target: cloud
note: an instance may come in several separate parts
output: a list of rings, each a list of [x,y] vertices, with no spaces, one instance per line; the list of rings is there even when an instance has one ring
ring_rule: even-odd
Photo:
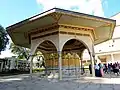
[[[107,10],[108,8],[108,0],[102,0],[102,6],[106,8]]]
[[[104,12],[102,6],[102,0],[36,0],[38,4],[38,5],[42,5],[43,9],[43,11],[45,11],[55,7],[64,9],[71,10],[83,13],[89,14],[93,14],[97,16],[101,16],[104,17]]]

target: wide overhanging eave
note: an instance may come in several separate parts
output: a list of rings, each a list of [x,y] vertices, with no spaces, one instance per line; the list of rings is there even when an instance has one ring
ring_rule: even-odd
[[[42,15],[46,15],[51,13],[51,14],[55,12],[58,14],[66,15],[70,15],[72,17],[70,18],[74,18],[72,16],[81,18],[86,17],[84,18],[90,20],[88,19],[92,20],[91,19],[94,21],[96,21],[96,20],[100,22],[106,22],[107,24],[107,22],[112,24],[111,28],[110,32],[111,31],[110,35],[108,36],[110,37],[105,39],[107,40],[112,38],[112,35],[114,30],[115,24],[115,20],[105,18],[101,17],[95,16],[90,15],[77,12],[70,11],[57,8],[52,8],[54,9],[51,9],[47,11],[32,17],[27,19],[15,24],[10,26],[6,28],[7,30],[7,31],[12,38],[13,42],[14,41],[14,37],[13,39],[14,36],[12,36],[13,31],[17,29],[18,29],[17,33],[18,32],[22,30],[18,27],[20,27],[24,26],[28,23],[30,25],[29,23],[32,21],[36,21],[37,19],[42,20],[40,18],[44,16]]]
[[[12,29],[16,27],[19,27],[26,24],[27,23],[31,22],[32,21],[40,18],[44,16],[45,15],[56,12],[57,13],[65,14],[69,15],[73,16],[71,15],[76,16],[80,16],[81,17],[82,16],[86,18],[97,20],[101,20],[100,21],[102,20],[106,22],[106,21],[109,22],[115,22],[115,20],[110,19],[97,16],[90,15],[82,13],[71,11],[58,8],[54,8],[52,9],[51,9],[39,14],[29,18],[17,23],[6,28],[8,30]]]

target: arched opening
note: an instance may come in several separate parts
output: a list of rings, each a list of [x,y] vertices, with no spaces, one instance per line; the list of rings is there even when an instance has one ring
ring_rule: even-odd
[[[82,66],[82,62],[81,64],[82,60],[81,62],[82,58],[81,56],[83,52],[83,50],[88,49],[89,52],[89,50],[87,46],[83,41],[75,39],[71,39],[67,41],[64,45],[62,51],[62,71],[63,77],[79,77],[80,73],[81,75]]]
[[[91,64],[91,60],[89,51],[86,49],[84,49],[81,53],[81,66],[82,64],[81,68],[84,67],[84,72],[86,76],[90,76],[88,75],[91,74],[89,69],[91,68],[89,67]],[[83,74],[83,71],[80,73]]]
[[[53,77],[55,74],[56,73],[58,73],[58,56],[56,47],[51,41],[47,40],[46,40],[44,41],[38,45],[37,50],[36,48],[36,52],[40,51],[42,54],[42,60],[43,58],[42,62],[43,61],[41,65],[45,68],[45,75],[48,75],[48,77],[51,73]]]
[[[84,49],[81,55],[83,65],[88,66],[89,66],[90,63],[91,65],[90,55],[88,50],[86,49]],[[86,68],[88,68],[87,66]]]

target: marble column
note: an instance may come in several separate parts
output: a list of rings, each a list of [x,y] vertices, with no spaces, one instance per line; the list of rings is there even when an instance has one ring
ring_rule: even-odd
[[[59,64],[58,62],[59,66],[59,80],[62,80],[62,54],[61,56],[62,52],[60,51],[58,51],[58,60]]]
[[[95,59],[94,61],[94,56],[92,52],[88,53],[90,54],[90,57],[92,69],[92,77],[96,76],[95,75],[94,63]]]
[[[30,76],[32,79],[32,75],[33,71],[32,73],[33,67],[33,55],[30,55],[29,59],[30,63]]]

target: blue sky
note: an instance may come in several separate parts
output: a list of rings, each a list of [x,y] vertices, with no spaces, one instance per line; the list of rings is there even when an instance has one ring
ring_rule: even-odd
[[[109,17],[116,14],[116,13],[120,12],[120,0],[106,0],[107,4],[106,2],[107,6],[103,5],[104,12],[106,17]]]
[[[25,19],[34,15],[40,13],[41,9],[40,8],[37,4],[35,0],[1,0],[0,7],[0,24],[4,26],[5,27],[6,27],[12,24]]]
[[[0,23],[3,27],[6,27],[10,25],[30,17],[43,11],[43,10],[46,10],[52,8],[52,7],[60,7],[61,8],[62,7],[62,4],[63,4],[63,8],[65,8],[65,9],[69,9],[69,5],[72,5],[67,3],[67,4],[65,3],[66,5],[65,5],[62,3],[61,6],[59,4],[56,4],[58,2],[59,3],[58,0],[1,0],[1,3],[0,3]],[[109,17],[117,13],[120,12],[120,6],[119,6],[119,3],[120,1],[119,0],[102,0],[102,8],[103,8],[104,15],[105,17]],[[79,5],[79,6],[76,4],[73,3],[74,5],[70,7],[70,9],[81,12],[81,10],[79,10],[79,8],[85,8]],[[48,6],[48,8],[46,8],[47,6],[46,2],[48,2],[49,3],[48,1],[50,1],[50,3],[52,3],[52,4],[50,4],[51,6]],[[75,2],[76,1],[77,3],[79,2],[80,4],[82,0],[73,0]],[[68,4],[68,7],[64,7],[65,6]],[[86,0],[86,2],[91,0]],[[82,9],[83,10],[83,12],[86,10]],[[84,4],[84,6],[88,4]],[[55,3],[55,1],[58,1]],[[98,0],[96,0],[97,2]],[[45,7],[46,9],[44,9]],[[69,0],[72,1],[72,0]],[[67,1],[67,0],[66,0]],[[83,1],[84,1],[84,0]],[[53,1],[53,2],[52,2]],[[69,2],[69,1],[68,1]],[[46,6],[45,6],[46,5]],[[77,9],[78,9],[78,10]],[[98,11],[99,11],[99,10]]]

